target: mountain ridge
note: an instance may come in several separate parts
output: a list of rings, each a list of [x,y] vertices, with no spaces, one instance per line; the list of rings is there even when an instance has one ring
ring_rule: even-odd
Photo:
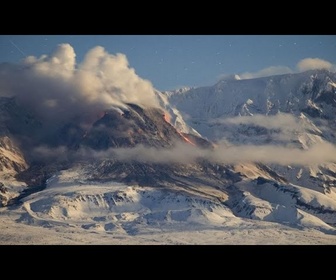
[[[91,230],[101,232],[127,232],[135,234],[147,225],[178,226],[193,224],[196,228],[201,225],[221,227],[227,223],[240,224],[244,220],[277,223],[282,226],[318,231],[330,235],[336,235],[336,162],[323,162],[324,158],[332,159],[336,137],[334,132],[336,111],[336,74],[328,71],[309,71],[304,73],[280,75],[247,80],[225,79],[210,87],[193,88],[167,93],[156,92],[161,108],[148,108],[131,103],[102,110],[88,116],[80,116],[48,126],[46,119],[39,119],[12,98],[2,98],[0,109],[0,133],[18,145],[17,152],[21,153],[23,165],[16,170],[15,177],[22,181],[17,188],[9,181],[1,189],[12,194],[3,197],[3,207],[11,199],[16,206],[15,196],[20,198],[22,212],[18,221],[39,226],[45,225],[53,227],[66,221],[84,231]],[[303,156],[307,158],[321,153],[319,162],[312,164],[298,157]],[[19,197],[21,192],[30,188],[37,190]],[[178,204],[187,197],[192,197],[192,203]],[[160,205],[164,206],[169,196],[167,210],[159,210]],[[6,154],[13,148],[4,144]],[[98,186],[104,186],[104,192],[100,194]],[[81,225],[77,218],[85,219]],[[87,209],[94,209],[94,213],[90,214]],[[86,187],[88,194],[82,195]],[[314,147],[320,149],[314,154]],[[116,182],[119,189],[114,191]],[[61,191],[68,186],[65,193]]]

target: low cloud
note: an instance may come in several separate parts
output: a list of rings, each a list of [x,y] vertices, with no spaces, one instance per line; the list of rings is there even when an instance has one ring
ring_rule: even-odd
[[[252,116],[241,116],[229,118],[225,118],[217,119],[213,120],[212,123],[231,124],[236,124],[234,125],[243,124],[252,125],[256,125],[270,129],[292,130],[296,130],[301,128],[299,121],[291,114],[279,113],[275,115],[264,116],[266,115],[257,114]]]
[[[293,143],[293,141],[297,140],[298,134],[305,133],[312,133],[312,131],[316,131],[316,127],[305,118],[303,114],[297,117],[292,114],[279,112],[275,115],[265,115],[257,114],[250,116],[238,116],[234,117],[213,119],[209,124],[219,124],[224,126],[222,129],[225,133],[220,135],[220,138],[225,138],[230,139],[238,137],[234,135],[239,131],[239,127],[233,127],[239,125],[246,125],[249,127],[242,127],[242,134],[240,134],[240,140],[250,143],[256,140],[256,144],[263,141],[274,141],[278,144],[279,142],[284,143],[289,141]],[[262,130],[258,129],[260,128],[265,128]],[[247,134],[243,134],[245,130]]]
[[[266,164],[271,164],[271,163],[283,165],[300,165],[319,164],[327,162],[335,162],[336,151],[336,147],[329,143],[320,143],[313,146],[308,150],[304,150],[296,148],[291,148],[272,145],[255,146],[253,145],[231,146],[232,147],[219,146],[211,155],[209,159],[218,162],[226,164],[230,164],[248,162],[258,162]]]
[[[30,160],[35,161],[42,162],[46,163],[67,161],[69,158],[70,154],[68,148],[64,146],[55,147],[51,148],[47,146],[43,145],[33,148],[32,153],[28,156],[30,156]]]
[[[161,149],[140,145],[130,148],[112,148],[102,151],[98,151],[83,147],[76,151],[70,151],[63,147],[55,148],[39,147],[34,150],[35,157],[42,159],[45,157],[49,160],[58,161],[71,159],[72,160],[104,160],[111,159],[126,162],[161,163],[171,164],[174,163],[188,164],[203,159],[216,163],[223,164],[233,164],[251,162],[257,162],[267,164],[294,165],[299,165],[320,164],[328,162],[335,162],[336,152],[336,148],[333,144],[326,142],[316,144],[307,150],[297,148],[274,145],[233,145],[227,142],[225,143],[220,143],[213,149],[206,149],[197,147],[184,143],[177,143],[174,147]]]

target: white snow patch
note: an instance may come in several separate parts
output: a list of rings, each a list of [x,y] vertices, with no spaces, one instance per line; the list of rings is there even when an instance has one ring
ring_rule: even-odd
[[[248,105],[252,105],[253,104],[253,100],[249,99],[246,101],[247,106]]]

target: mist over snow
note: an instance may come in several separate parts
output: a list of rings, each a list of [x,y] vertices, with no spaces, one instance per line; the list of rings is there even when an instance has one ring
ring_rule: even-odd
[[[198,160],[207,160],[222,164],[234,164],[248,162],[255,162],[267,164],[271,163],[285,165],[304,165],[308,162],[311,164],[321,164],[327,162],[334,162],[336,154],[336,146],[328,142],[318,143],[306,150],[296,148],[277,145],[235,145],[227,141],[223,141],[216,144],[216,148],[210,149],[197,147],[187,143],[177,142],[172,148],[163,148],[147,147],[141,144],[134,147],[126,148],[111,148],[100,151],[85,147],[82,147],[76,151],[70,150],[63,146],[55,148],[50,148],[43,145],[33,149],[34,159],[46,161],[83,160],[101,160],[112,159],[124,162],[163,163],[172,163],[189,164],[194,163]]]
[[[120,53],[115,55],[107,53],[101,45],[91,49],[85,56],[83,62],[76,64],[76,52],[70,44],[60,44],[53,53],[39,57],[29,56],[18,64],[10,64],[6,63],[0,64],[0,96],[17,96],[19,102],[29,108],[40,117],[52,121],[64,120],[77,115],[95,113],[109,108],[114,105],[122,106],[126,103],[133,103],[145,107],[160,107],[153,86],[150,82],[139,77],[133,68],[131,68],[125,55]]]
[[[301,128],[301,126],[297,119],[291,114],[283,113],[279,113],[275,115],[264,116],[266,115],[257,114],[252,116],[241,116],[229,118],[224,118],[212,120],[211,123],[236,124],[252,124],[264,127],[268,129],[272,129],[291,130],[297,129],[297,130]]]

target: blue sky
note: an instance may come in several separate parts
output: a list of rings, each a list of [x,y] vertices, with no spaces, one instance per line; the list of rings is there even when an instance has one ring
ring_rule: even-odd
[[[140,77],[150,80],[156,89],[167,90],[177,88],[181,86],[201,86],[212,85],[221,77],[231,74],[237,74],[247,77],[266,75],[271,72],[276,73],[298,71],[297,63],[306,58],[316,58],[328,62],[335,70],[336,58],[336,35],[79,35],[0,35],[0,62],[12,62],[17,63],[26,56],[31,55],[38,57],[44,54],[50,54],[55,50],[58,44],[69,43],[75,50],[77,63],[81,62],[86,52],[98,45],[103,47],[111,54],[122,53],[126,55],[130,65]]]

